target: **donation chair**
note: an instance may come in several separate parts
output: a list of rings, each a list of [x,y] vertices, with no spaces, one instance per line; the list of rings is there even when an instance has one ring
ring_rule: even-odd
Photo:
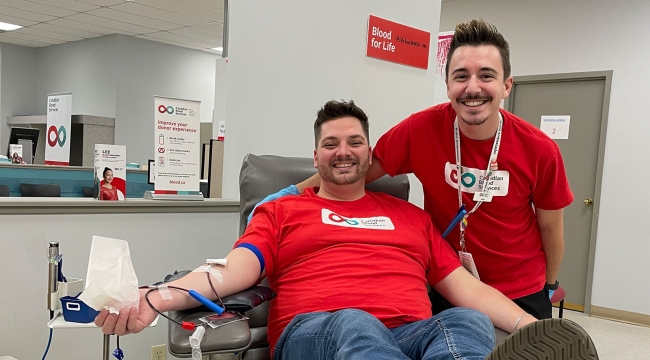
[[[10,192],[10,190],[8,186],[6,185],[0,185],[0,197],[8,197]]]
[[[265,155],[261,156],[249,154],[244,159],[239,177],[240,191],[240,221],[239,234],[243,234],[247,224],[247,217],[257,203],[267,196],[293,184],[299,183],[316,173],[312,158],[300,158]],[[245,313],[250,320],[237,322],[215,329],[206,329],[206,334],[201,345],[204,358],[212,360],[233,359],[231,354],[237,353],[238,358],[244,360],[271,360],[266,328],[268,317],[269,302],[267,301]],[[407,201],[410,187],[406,174],[393,177],[385,176],[367,185],[368,190],[387,193]],[[168,335],[168,347],[171,354],[178,357],[192,357],[188,338],[191,332],[184,330],[176,324],[169,322]],[[182,311],[170,312],[169,316],[180,321],[193,321],[209,313],[196,313],[195,309]],[[503,341],[507,334],[497,329],[497,342]],[[228,300],[230,296],[223,299],[229,309]],[[261,284],[266,286],[266,280]],[[215,336],[218,331],[221,335]]]
[[[57,184],[31,184],[21,183],[20,187],[23,197],[61,197],[61,187]]]

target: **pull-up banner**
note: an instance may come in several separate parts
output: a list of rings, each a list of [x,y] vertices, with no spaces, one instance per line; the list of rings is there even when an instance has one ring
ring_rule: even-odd
[[[430,33],[425,31],[400,24],[371,15],[370,14],[368,23],[367,40],[367,56],[424,69],[428,68],[429,51],[430,43]]]
[[[62,94],[52,94],[48,95],[47,112],[46,117],[47,121],[46,130],[45,159],[45,165],[58,165],[69,166],[70,148],[71,122],[72,102],[72,93],[64,93]]]

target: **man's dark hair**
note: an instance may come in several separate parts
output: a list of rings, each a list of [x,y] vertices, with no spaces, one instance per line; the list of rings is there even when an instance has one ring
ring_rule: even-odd
[[[454,33],[447,56],[447,61],[445,70],[447,78],[449,77],[449,65],[453,54],[458,47],[465,46],[470,46],[493,45],[498,49],[501,56],[504,73],[503,82],[510,76],[511,68],[509,57],[509,47],[508,43],[498,31],[495,26],[481,19],[474,19],[467,22],[457,24]]]
[[[325,122],[349,116],[356,118],[360,121],[365,137],[369,142],[369,128],[368,117],[362,109],[355,105],[353,100],[348,101],[342,100],[341,101],[329,100],[317,113],[317,117],[314,124],[315,146],[318,149],[318,144],[321,134],[321,127]]]

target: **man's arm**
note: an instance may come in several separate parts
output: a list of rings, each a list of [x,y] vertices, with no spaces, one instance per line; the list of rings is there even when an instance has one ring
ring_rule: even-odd
[[[222,284],[212,274],[212,284],[221,298],[244,290],[256,284],[259,279],[265,277],[265,271],[260,275],[260,263],[256,255],[251,251],[245,248],[235,248],[226,256],[227,266],[217,266],[213,268],[223,274]],[[115,334],[119,336],[131,333],[138,333],[151,324],[157,315],[146,301],[144,295],[150,290],[142,288],[140,292],[141,296],[138,313],[135,308],[121,310],[119,316],[115,314],[109,314],[107,310],[102,310],[95,320],[95,324],[101,328],[105,334]],[[169,288],[172,300],[163,300],[159,291],[152,291],[149,296],[151,303],[161,312],[186,309],[201,305],[185,292]],[[209,283],[205,272],[192,272],[182,278],[164,285],[174,286],[195,291],[214,301],[216,298]]]
[[[373,156],[373,161],[369,168],[368,172],[366,176],[366,184],[371,182],[381,177],[386,174],[380,163]],[[318,173],[302,182],[295,185],[297,188],[300,194],[304,193],[305,189],[312,187],[320,186],[321,179]]]
[[[563,257],[564,251],[563,209],[555,210],[546,210],[535,208],[538,224],[540,230],[543,248],[546,256],[546,283],[553,284],[556,282]]]
[[[536,320],[533,316],[523,316],[525,312],[509,299],[500,292],[493,288],[481,282],[474,277],[462,267],[459,267],[434,286],[434,289],[447,299],[450,303],[456,306],[465,307],[477,310],[487,315],[495,326],[509,333],[513,331],[519,318],[518,329]]]

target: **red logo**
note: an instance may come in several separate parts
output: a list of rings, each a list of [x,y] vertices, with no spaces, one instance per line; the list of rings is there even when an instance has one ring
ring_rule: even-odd
[[[165,153],[165,148],[160,147],[159,149],[158,147],[158,152],[161,153]]]

